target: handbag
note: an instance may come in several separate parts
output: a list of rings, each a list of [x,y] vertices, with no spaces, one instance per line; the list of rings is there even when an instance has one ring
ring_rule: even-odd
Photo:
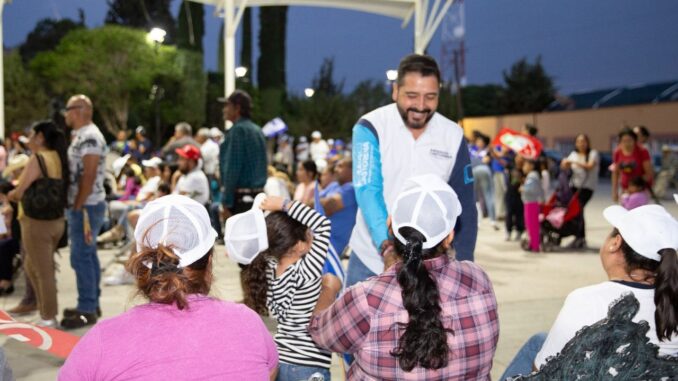
[[[22,198],[22,203],[24,214],[31,218],[41,220],[54,220],[63,217],[64,213],[65,196],[64,183],[63,179],[48,178],[44,161],[41,155],[36,153],[36,155],[41,171],[42,177],[33,181],[24,194]]]

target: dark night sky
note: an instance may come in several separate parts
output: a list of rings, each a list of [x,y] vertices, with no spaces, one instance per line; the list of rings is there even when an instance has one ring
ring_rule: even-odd
[[[678,0],[579,0],[563,1],[525,0],[466,0],[466,71],[469,84],[501,83],[501,73],[522,56],[532,60],[539,54],[547,71],[554,76],[557,87],[564,93],[600,88],[678,79]],[[287,70],[288,88],[299,93],[310,84],[324,57],[334,57],[336,78],[345,80],[345,90],[350,90],[360,81],[366,79],[385,79],[385,70],[395,67],[402,56],[412,51],[412,27],[400,29],[401,20],[356,12],[326,8],[291,7],[288,13]],[[87,24],[91,27],[102,25],[107,8],[105,0],[15,0],[4,8],[4,44],[11,47],[20,44],[39,19],[50,17],[66,17],[76,19],[78,7],[85,11]],[[206,6],[205,67],[214,70],[217,65],[218,34],[221,20],[213,15],[214,7]],[[438,59],[441,54],[440,31],[429,46],[429,53]],[[175,0],[172,6],[177,13],[180,2]],[[255,36],[254,62],[258,55]],[[258,24],[255,10],[254,23],[256,32]]]

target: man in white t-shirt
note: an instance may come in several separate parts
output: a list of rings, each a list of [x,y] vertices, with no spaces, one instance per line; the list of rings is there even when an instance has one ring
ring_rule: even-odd
[[[209,201],[210,194],[208,180],[205,174],[198,166],[198,162],[201,157],[200,149],[192,145],[188,144],[175,150],[178,157],[178,169],[182,174],[179,178],[173,192],[175,194],[185,195],[205,206]]]
[[[322,134],[318,131],[314,131],[311,136],[312,138],[309,148],[311,159],[317,162],[320,160],[325,160],[330,150],[329,146],[326,141],[322,139]]]
[[[95,323],[100,315],[99,301],[101,272],[95,238],[103,224],[105,210],[104,167],[107,148],[103,135],[97,126],[92,122],[93,108],[91,100],[86,95],[76,95],[70,98],[65,109],[65,123],[73,129],[73,137],[68,152],[70,179],[70,186],[68,194],[68,213],[71,265],[75,272],[78,294],[77,307],[64,309],[61,326],[66,329],[80,328]]]
[[[219,146],[215,141],[210,138],[211,134],[209,128],[202,128],[198,130],[195,139],[200,146],[200,151],[203,162],[203,170],[208,177],[209,178],[213,178],[217,175],[219,166]]]

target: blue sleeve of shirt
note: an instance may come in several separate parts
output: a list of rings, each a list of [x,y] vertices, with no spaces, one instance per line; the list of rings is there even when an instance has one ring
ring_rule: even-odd
[[[353,147],[352,156],[353,184],[355,191],[357,203],[367,224],[373,242],[378,249],[382,242],[388,239],[388,229],[386,223],[388,214],[383,192],[383,179],[378,137],[372,126],[367,121],[361,120],[353,127]]]
[[[453,241],[456,252],[456,260],[474,260],[474,253],[478,230],[478,219],[473,184],[474,182],[467,143],[462,141],[457,154],[455,165],[453,169],[448,183],[457,194],[462,207],[462,213],[459,217],[455,226],[455,236]]]

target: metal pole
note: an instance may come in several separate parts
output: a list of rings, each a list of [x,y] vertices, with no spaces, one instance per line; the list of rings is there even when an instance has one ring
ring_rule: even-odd
[[[5,139],[5,114],[4,91],[4,51],[3,28],[3,11],[6,0],[0,0],[0,49],[2,49],[0,52],[0,138]]]
[[[224,52],[225,74],[225,97],[228,97],[235,89],[235,35],[236,27],[235,23],[234,0],[225,0],[224,8],[225,12],[224,42],[225,44]]]

